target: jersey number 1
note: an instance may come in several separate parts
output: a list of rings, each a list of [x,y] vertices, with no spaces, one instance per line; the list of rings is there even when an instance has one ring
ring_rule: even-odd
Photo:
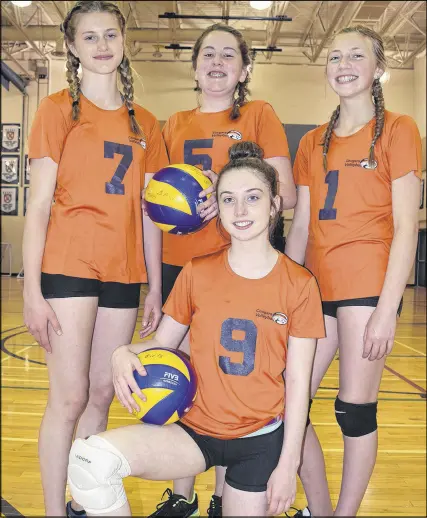
[[[106,141],[104,143],[104,158],[113,159],[115,154],[123,155],[123,156],[111,180],[105,184],[105,189],[107,194],[112,194],[125,195],[125,189],[123,183],[122,184],[125,175],[129,168],[133,158],[132,146]]]
[[[325,181],[328,185],[328,189],[326,198],[324,208],[319,210],[319,220],[335,220],[337,216],[337,209],[333,208],[338,187],[339,171],[337,170],[330,170],[325,177]]]

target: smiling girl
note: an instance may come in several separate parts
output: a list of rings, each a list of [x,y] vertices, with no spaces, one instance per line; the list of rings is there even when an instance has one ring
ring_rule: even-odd
[[[304,263],[317,278],[321,290],[327,337],[319,342],[314,363],[311,391],[314,396],[332,360],[339,348],[339,392],[335,402],[335,415],[344,437],[344,459],[342,485],[334,516],[356,516],[375,465],[378,439],[377,426],[377,398],[386,357],[392,350],[396,326],[396,318],[401,309],[401,300],[414,258],[417,239],[421,168],[421,142],[417,127],[410,117],[385,110],[380,79],[386,68],[383,42],[378,34],[365,27],[357,26],[342,30],[335,38],[329,50],[326,72],[329,84],[339,97],[340,103],[328,123],[308,133],[301,141],[294,168],[294,174],[298,190],[298,201],[285,252],[300,265]],[[314,516],[331,516],[333,512],[327,485],[323,455],[313,427],[308,424],[300,472],[310,509]],[[310,515],[307,509],[299,515]]]
[[[201,205],[201,214],[205,221],[209,221],[206,227],[192,235],[184,236],[165,234],[163,240],[162,287],[163,303],[165,303],[180,272],[185,264],[193,258],[221,250],[228,246],[230,237],[217,231],[217,204],[215,194],[215,185],[217,174],[228,161],[228,150],[238,140],[249,140],[255,142],[263,149],[265,161],[275,168],[278,175],[281,210],[293,208],[296,201],[296,192],[292,174],[287,141],[283,126],[270,104],[265,101],[248,101],[251,62],[248,45],[240,32],[229,26],[215,24],[208,28],[200,35],[193,48],[192,62],[199,96],[199,106],[195,109],[176,113],[169,118],[163,130],[163,134],[171,163],[187,163],[202,168],[214,185],[201,195],[212,192],[210,199]],[[193,494],[194,479],[175,481],[173,493],[168,489],[169,498],[164,505],[160,505],[154,515],[189,516],[198,510],[197,495]],[[218,467],[215,490],[208,512],[209,516],[221,516],[221,497],[225,471]],[[283,236],[272,235],[272,241],[283,253]],[[179,349],[188,351],[188,336]]]
[[[273,167],[261,159],[262,151],[256,144],[243,142],[233,146],[230,151],[230,161],[220,173],[216,188],[221,223],[231,237],[231,246],[208,256],[193,259],[182,270],[163,309],[165,313],[155,337],[147,342],[121,347],[113,353],[112,361],[114,382],[117,396],[130,412],[137,407],[129,388],[143,397],[133,378],[133,370],[146,374],[136,354],[153,347],[177,348],[190,328],[191,357],[198,379],[198,393],[193,407],[179,423],[161,427],[141,424],[115,429],[75,442],[70,453],[69,482],[72,495],[90,514],[100,516],[130,516],[130,510],[122,479],[128,476],[157,480],[194,476],[216,465],[227,466],[223,497],[224,515],[229,516],[255,516],[276,515],[288,509],[295,497],[297,471],[308,408],[310,376],[317,338],[325,336],[319,291],[314,277],[305,269],[275,250],[270,244],[269,237],[276,223],[280,205],[276,173]],[[287,367],[286,396],[284,390],[283,371]],[[282,422],[285,399],[286,403],[286,425]]]
[[[85,1],[76,3],[64,20],[62,27],[67,47],[67,77],[69,88],[45,98],[38,109],[29,140],[32,179],[24,233],[24,318],[28,329],[45,350],[49,377],[48,402],[40,429],[39,446],[41,473],[47,516],[64,516],[66,476],[69,451],[77,423],[76,437],[85,437],[106,429],[108,410],[114,394],[109,358],[115,348],[131,341],[139,308],[140,285],[147,280],[146,263],[151,288],[145,302],[144,319],[152,319],[145,332],[154,330],[161,316],[161,294],[160,231],[145,217],[143,234],[140,199],[145,173],[154,173],[168,162],[158,123],[152,114],[133,102],[133,83],[129,61],[124,53],[125,19],[117,7],[110,2]],[[122,95],[117,86],[118,73],[123,86]],[[69,502],[66,513],[75,514]],[[81,80],[78,74],[79,65],[82,70]]]

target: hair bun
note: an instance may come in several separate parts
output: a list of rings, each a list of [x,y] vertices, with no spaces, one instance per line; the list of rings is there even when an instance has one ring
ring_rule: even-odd
[[[255,158],[262,159],[264,155],[263,156],[263,151],[256,143],[249,141],[242,142],[236,143],[229,149],[229,156],[230,160],[235,160],[245,158]]]

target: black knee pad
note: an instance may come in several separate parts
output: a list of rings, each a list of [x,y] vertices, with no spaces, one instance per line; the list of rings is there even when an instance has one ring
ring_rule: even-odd
[[[336,419],[344,435],[348,437],[360,437],[371,433],[377,430],[377,408],[378,402],[362,404],[357,404],[344,402],[337,397],[335,401],[335,413]]]
[[[310,412],[313,401],[313,400],[311,397],[309,400],[309,403],[307,415],[306,427],[308,427],[311,421],[310,420]]]

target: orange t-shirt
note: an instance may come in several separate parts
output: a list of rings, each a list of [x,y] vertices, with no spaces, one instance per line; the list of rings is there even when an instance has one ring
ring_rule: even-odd
[[[237,120],[230,120],[229,116],[231,109],[216,113],[201,113],[199,109],[179,112],[170,117],[162,130],[171,164],[185,163],[199,167],[203,170],[211,169],[217,174],[229,162],[228,149],[238,141],[254,141],[264,150],[264,158],[283,157],[290,157],[285,131],[282,124],[270,104],[263,101],[250,101],[240,109],[241,115]],[[205,228],[191,235],[181,235],[163,234],[163,262],[172,265],[183,266],[194,257],[208,254],[224,248],[230,240],[220,235],[216,226],[217,218],[213,218]]]
[[[143,133],[141,137],[131,133],[127,108],[123,106],[117,110],[103,110],[81,95],[79,122],[72,121],[72,100],[67,89],[43,99],[34,120],[29,139],[29,158],[34,159],[49,157],[58,164],[57,181],[48,229],[42,267],[42,272],[125,283],[147,282],[143,249],[141,203],[140,199],[146,173],[153,173],[168,164],[166,151],[157,120],[150,112],[135,104],[135,114]]]
[[[262,428],[273,418],[284,412],[284,385],[282,374],[285,369],[288,335],[305,338],[324,338],[324,324],[319,290],[315,279],[310,272],[281,253],[276,264],[268,275],[260,279],[246,279],[234,273],[228,263],[228,248],[205,257],[195,258],[183,268],[163,309],[165,313],[181,324],[190,325],[190,340],[191,360],[198,378],[198,394],[193,407],[182,421],[200,434],[225,439],[241,437]]]
[[[327,125],[320,126],[306,134],[301,141],[294,166],[295,184],[309,186],[310,194],[310,224],[305,266],[317,277],[324,302],[380,295],[384,281],[394,230],[393,224],[391,182],[413,171],[421,179],[421,142],[418,129],[412,118],[386,111],[383,131],[375,146],[376,169],[372,170],[365,168],[374,130],[375,118],[355,134],[345,137],[332,136],[327,157],[328,165],[328,175],[323,171],[322,140]]]

